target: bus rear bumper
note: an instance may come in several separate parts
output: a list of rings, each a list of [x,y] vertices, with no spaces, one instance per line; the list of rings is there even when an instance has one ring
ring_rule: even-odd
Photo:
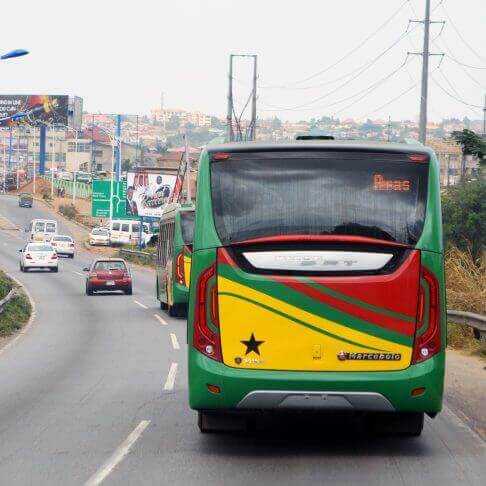
[[[394,411],[395,409],[388,399],[379,393],[371,392],[349,392],[323,391],[319,392],[313,391],[302,391],[260,390],[248,393],[237,405],[239,409],[262,410],[273,410],[277,409],[288,410],[303,410],[308,409],[312,410],[371,411]]]
[[[442,405],[445,357],[442,353],[424,362],[400,371],[380,372],[312,372],[245,370],[232,368],[210,359],[191,349],[189,360],[189,398],[191,408],[198,410],[244,411],[251,410],[324,410],[373,411],[423,412],[433,415],[441,411]],[[214,385],[220,389],[220,393],[211,392],[207,385]]]

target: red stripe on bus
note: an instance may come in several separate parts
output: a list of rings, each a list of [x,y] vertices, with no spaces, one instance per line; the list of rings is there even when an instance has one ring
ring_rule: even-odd
[[[346,313],[382,328],[400,333],[407,336],[413,336],[415,331],[415,323],[408,323],[359,307],[355,305],[335,298],[321,292],[315,288],[291,278],[285,277],[273,276],[272,278],[286,285],[296,291],[304,294],[313,299],[328,305],[335,309]]]

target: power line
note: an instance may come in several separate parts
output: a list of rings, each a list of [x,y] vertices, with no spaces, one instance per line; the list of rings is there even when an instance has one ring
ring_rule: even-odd
[[[437,86],[447,95],[453,99],[467,106],[483,110],[483,107],[475,104],[469,103],[465,101],[459,97],[452,94],[444,88],[441,84],[437,82],[437,81],[431,74],[431,78],[434,83]]]
[[[458,36],[462,41],[467,48],[479,59],[483,62],[486,62],[486,58],[485,58],[479,54],[478,53],[466,40],[463,36],[460,31],[456,26],[454,22],[448,13],[445,7],[441,1],[442,8],[447,18]]]
[[[418,82],[416,82],[398,95],[384,104],[373,110],[367,113],[364,117],[365,118],[366,118],[370,115],[385,108],[402,97],[404,96],[418,85]]]
[[[294,85],[300,84],[323,74],[327,72],[336,66],[356,52],[362,47],[379,32],[389,24],[398,14],[402,10],[405,5],[410,3],[410,0],[405,0],[392,14],[390,17],[373,32],[366,37],[363,41],[354,48],[349,51],[334,63],[319,71],[305,78],[282,85],[259,85],[260,88],[282,88]]]
[[[313,110],[320,109],[318,110],[326,109],[331,107],[342,103],[358,96],[364,93],[364,96],[353,102],[354,104],[364,98],[406,66],[410,59],[408,54],[405,59],[398,67],[388,74],[379,80],[374,82],[370,85],[363,89],[351,95],[346,97],[323,106],[314,107],[310,108],[305,108],[285,111],[302,111]],[[280,111],[277,109],[268,109],[263,111]]]
[[[370,61],[362,66],[356,74],[337,87],[326,93],[305,103],[289,107],[283,107],[272,105],[267,103],[267,106],[273,108],[277,111],[292,111],[309,106],[335,93],[341,89],[348,85],[371,67],[401,41],[405,37],[411,33],[413,29],[409,30],[408,29],[396,39],[393,43],[374,58]]]
[[[358,103],[365,98],[374,91],[382,84],[403,68],[407,67],[410,57],[407,55],[404,62],[395,70],[387,76],[383,78],[378,82],[371,86],[367,88],[363,96],[355,100],[351,103],[340,109],[333,114],[336,115],[341,113],[357,103]]]

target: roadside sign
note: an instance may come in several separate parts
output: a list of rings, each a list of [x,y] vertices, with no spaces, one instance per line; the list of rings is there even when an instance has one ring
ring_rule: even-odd
[[[110,204],[111,180],[92,180],[92,210],[91,215],[94,217],[109,218],[110,214]],[[121,181],[119,182],[113,181],[113,218],[124,218],[127,216],[126,211],[126,181]]]

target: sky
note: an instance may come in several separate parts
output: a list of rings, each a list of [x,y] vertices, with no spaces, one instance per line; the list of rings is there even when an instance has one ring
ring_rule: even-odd
[[[63,0],[17,0],[2,6],[1,53],[16,48],[27,48],[31,53],[26,57],[0,62],[0,93],[72,94],[83,97],[85,110],[94,112],[144,114],[159,106],[162,91],[166,107],[200,111],[222,117],[226,111],[229,53],[258,54],[258,116],[297,120],[323,116],[352,117],[358,119],[417,119],[420,99],[421,57],[406,54],[422,50],[422,24],[409,24],[409,33],[405,35],[409,19],[423,18],[425,0],[183,0],[139,0],[135,1],[105,0],[70,2]],[[440,56],[430,57],[432,77],[429,88],[429,120],[453,116],[480,119],[486,91],[486,0],[432,0],[432,20],[447,20],[444,28],[439,24],[431,25],[431,53],[447,53],[439,67]],[[248,61],[240,60],[235,65],[235,95],[240,110],[250,92],[251,66]]]

